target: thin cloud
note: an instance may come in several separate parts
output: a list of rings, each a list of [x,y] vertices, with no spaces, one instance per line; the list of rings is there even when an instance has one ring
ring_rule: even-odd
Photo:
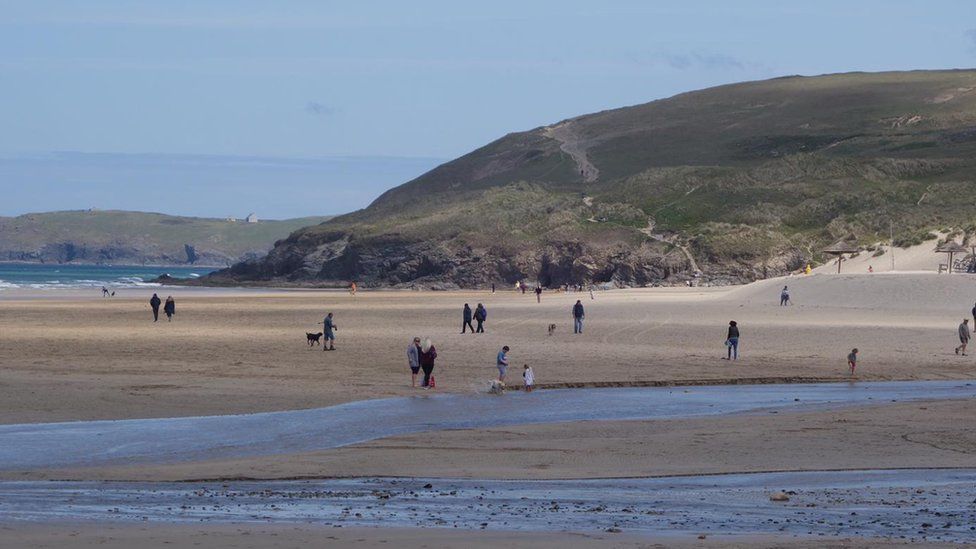
[[[330,115],[335,113],[335,109],[325,104],[316,101],[312,101],[307,103],[305,107],[305,111],[311,114],[321,116]]]
[[[628,57],[632,63],[643,66],[666,66],[676,70],[703,69],[709,69],[718,70],[727,69],[744,70],[748,68],[754,68],[754,65],[733,56],[725,54],[708,52],[674,53],[664,52],[657,52],[648,54],[631,53]]]

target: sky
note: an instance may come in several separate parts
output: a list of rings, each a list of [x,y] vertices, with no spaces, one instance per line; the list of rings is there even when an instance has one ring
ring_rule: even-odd
[[[906,1],[594,1],[333,1],[170,0],[166,2],[112,1],[0,1],[0,215],[91,207],[148,210],[187,215],[224,216],[255,211],[265,219],[341,213],[364,207],[381,192],[500,137],[585,113],[640,103],[714,85],[794,74],[973,67],[976,63],[976,1]]]

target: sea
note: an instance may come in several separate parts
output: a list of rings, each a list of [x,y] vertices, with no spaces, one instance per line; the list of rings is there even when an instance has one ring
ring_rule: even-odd
[[[212,272],[217,269],[210,267],[178,267],[111,265],[51,264],[0,263],[0,291],[19,288],[42,289],[78,289],[106,287],[110,290],[126,288],[153,287],[160,285],[148,281],[165,274],[178,278],[195,278]]]

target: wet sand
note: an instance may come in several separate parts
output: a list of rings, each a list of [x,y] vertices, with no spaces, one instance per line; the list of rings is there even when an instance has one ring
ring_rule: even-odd
[[[0,423],[11,423],[223,414],[319,407],[359,399],[412,395],[404,351],[412,335],[430,335],[438,349],[438,391],[474,392],[495,376],[494,357],[501,345],[510,345],[516,385],[520,364],[533,364],[539,384],[634,384],[688,380],[846,380],[845,354],[854,346],[861,348],[860,380],[975,378],[976,358],[954,356],[956,324],[969,311],[968,296],[976,294],[976,281],[967,276],[887,275],[839,277],[815,276],[784,280],[793,287],[794,307],[778,307],[779,279],[740,288],[675,288],[598,292],[594,301],[588,295],[544,293],[543,302],[513,292],[484,293],[361,292],[355,297],[343,292],[216,293],[200,295],[184,289],[162,290],[177,296],[177,321],[152,324],[147,301],[151,291],[136,297],[15,300],[0,299]],[[338,351],[328,353],[306,345],[305,332],[316,332],[326,311],[336,312]],[[489,309],[486,335],[460,334],[460,305],[482,301]],[[736,318],[742,330],[741,359],[732,363],[722,360],[727,320]],[[578,297],[588,309],[584,336],[572,335],[570,309]],[[548,323],[558,324],[554,336],[546,336]]]
[[[0,484],[3,515],[8,522],[57,520],[176,523],[308,523],[339,527],[430,528],[516,532],[589,532],[687,535],[709,534],[896,538],[909,540],[975,542],[976,534],[970,527],[976,519],[971,500],[976,470],[923,470],[739,474],[689,477],[555,481],[510,481],[407,478],[211,483],[151,483],[33,482]],[[774,500],[772,494],[782,494],[782,501]]]
[[[337,528],[312,525],[238,525],[92,524],[74,523],[48,524],[15,523],[0,526],[0,534],[12,547],[51,548],[60,547],[114,549],[129,549],[133,547],[152,549],[199,546],[217,549],[305,549],[309,547],[347,547],[373,549],[394,547],[412,549],[439,547],[557,549],[567,548],[574,549],[614,547],[625,549],[703,548],[748,549],[788,547],[799,549],[866,549],[878,547],[959,547],[959,544],[850,538],[832,539],[784,539],[768,536],[709,536],[702,540],[696,536],[638,535],[622,533],[563,533],[464,531],[441,529],[375,528]]]

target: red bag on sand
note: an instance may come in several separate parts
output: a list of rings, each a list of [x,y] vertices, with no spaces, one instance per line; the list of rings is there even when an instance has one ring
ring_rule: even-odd
[[[432,374],[429,381],[429,387],[432,388],[436,388],[436,385],[435,378]]]

